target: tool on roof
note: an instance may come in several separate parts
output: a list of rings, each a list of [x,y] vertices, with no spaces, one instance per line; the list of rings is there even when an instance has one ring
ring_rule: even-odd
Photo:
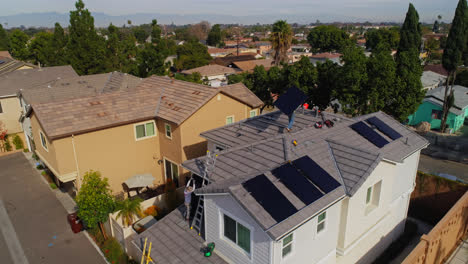
[[[151,252],[152,242],[149,243],[149,246],[147,251],[146,252],[147,242],[147,238],[145,238],[145,240],[144,247],[142,252],[141,263],[139,264],[144,264],[146,259],[146,264],[150,263],[155,263],[151,257],[150,256]]]
[[[207,247],[204,248],[203,251],[205,257],[209,257],[211,256],[213,252],[215,247],[215,243],[213,242],[212,242],[208,244]]]

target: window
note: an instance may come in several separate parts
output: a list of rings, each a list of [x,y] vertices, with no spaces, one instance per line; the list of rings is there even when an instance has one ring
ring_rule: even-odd
[[[165,126],[165,133],[167,138],[172,139],[172,134],[171,125],[166,123]]]
[[[434,119],[442,119],[442,111],[440,110],[433,109],[431,114],[431,118]]]
[[[226,124],[228,125],[234,123],[234,116],[230,116],[226,117]]]
[[[179,180],[178,165],[166,159],[164,159],[165,163],[165,171],[166,179],[170,179],[175,183],[176,187],[179,187]]]
[[[317,219],[317,234],[321,232],[325,229],[326,225],[326,212],[324,212],[320,214]]]
[[[255,117],[257,114],[257,110],[251,110],[249,114],[250,114],[250,117]]]
[[[4,113],[3,112],[2,106],[0,101],[0,113]]]
[[[367,191],[366,200],[366,204],[369,204],[371,202],[372,194],[372,186],[368,188]]]
[[[282,255],[283,259],[285,257],[292,252],[293,232],[283,239],[282,244]]]
[[[39,132],[41,143],[45,150],[48,150],[47,142],[44,134],[40,131]]]
[[[250,243],[251,245],[250,236],[250,229],[249,229],[236,221],[230,217],[226,215],[224,215],[224,237],[225,237],[230,240],[236,244],[245,251],[250,254]]]
[[[379,182],[367,188],[366,199],[366,213],[370,213],[369,212],[377,207],[378,207],[380,198],[381,186],[382,181],[379,181]]]
[[[135,126],[135,130],[136,138],[137,140],[151,137],[155,136],[155,124],[153,121],[145,123],[136,125]]]

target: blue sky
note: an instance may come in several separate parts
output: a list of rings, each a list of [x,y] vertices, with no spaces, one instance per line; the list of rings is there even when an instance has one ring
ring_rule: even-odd
[[[331,14],[330,16],[362,18],[363,20],[368,19],[372,21],[402,21],[409,2],[402,0],[286,0],[175,0],[171,1],[153,0],[85,0],[86,7],[93,12],[100,12],[112,15],[121,15],[139,13],[184,14],[226,14],[238,16],[276,14],[292,15],[296,14],[305,15]],[[0,16],[5,16],[23,13],[31,13],[55,11],[61,13],[65,13],[73,9],[75,0],[19,0],[17,1],[8,1],[8,4],[1,4]],[[416,7],[423,21],[433,21],[440,13],[445,20],[451,20],[458,0],[414,0],[413,3]]]

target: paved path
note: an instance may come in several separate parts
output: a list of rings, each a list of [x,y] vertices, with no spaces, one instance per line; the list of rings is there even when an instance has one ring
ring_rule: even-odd
[[[19,241],[20,246],[30,264],[38,263],[57,264],[65,263],[70,264],[80,263],[100,264],[105,262],[83,233],[73,234],[66,220],[67,212],[27,160],[21,152],[0,158],[0,198],[3,202],[5,210]],[[0,235],[0,257],[2,263],[15,263],[12,255],[10,248],[6,251],[4,245],[11,237],[4,237],[5,233],[12,232],[8,228],[2,225]],[[9,262],[3,262],[3,259],[13,259]]]
[[[453,175],[468,182],[468,164],[459,163],[447,160],[443,160],[430,157],[431,156],[421,155],[420,158],[418,170],[428,173],[435,174],[440,173],[444,173],[448,174]]]

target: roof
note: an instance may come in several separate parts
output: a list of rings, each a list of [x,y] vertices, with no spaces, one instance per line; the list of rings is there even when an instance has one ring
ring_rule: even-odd
[[[423,87],[427,87],[437,85],[437,86],[446,80],[447,77],[438,73],[431,71],[424,71],[421,77],[421,80]]]
[[[435,65],[425,65],[424,67],[424,71],[431,71],[440,74],[444,76],[448,76],[448,72],[443,68],[442,64],[437,64]]]
[[[46,135],[52,139],[64,137],[127,124],[152,119],[158,117],[179,125],[188,118],[218,93],[223,92],[222,89],[199,84],[171,79],[167,77],[152,76],[142,81],[135,89],[122,89],[113,92],[78,98],[57,102],[31,104]]]
[[[218,256],[215,251],[209,258],[204,256],[200,249],[205,247],[203,238],[197,234],[197,232],[189,227],[182,214],[185,210],[185,206],[181,206],[167,215],[140,234],[133,236],[133,242],[141,249],[143,249],[146,237],[148,239],[147,243],[152,242],[151,251],[151,257],[159,263],[183,263],[206,264],[221,264],[226,262]]]
[[[463,114],[463,110],[468,106],[468,88],[463,86],[458,85],[454,85],[452,88],[454,92],[454,106],[450,108],[450,112],[455,113],[453,114],[459,115]],[[424,99],[423,100],[443,107],[443,101],[445,90],[445,86],[440,86],[436,88],[428,91],[427,91]]]
[[[67,65],[68,66],[62,66],[48,67],[32,69],[27,69],[9,72],[4,74],[0,75],[0,96],[16,95],[20,89],[26,90],[27,89],[32,89],[40,85],[46,84],[58,79],[67,78],[78,77],[78,76],[71,66]]]
[[[342,54],[338,53],[334,53],[324,52],[325,53],[320,53],[314,54],[308,57],[312,58],[321,59],[323,58],[326,59],[338,58],[341,57]]]
[[[197,72],[203,77],[204,76],[213,76],[218,75],[233,74],[237,72],[237,71],[232,68],[219,65],[215,64],[211,64],[213,65],[208,65],[188,70],[185,70],[181,72],[184,74],[191,74]]]
[[[14,71],[24,66],[27,66],[31,68],[36,68],[37,66],[21,61],[11,58],[11,56],[7,56],[10,54],[5,54],[5,56],[0,56],[0,61],[4,61],[0,64],[0,76],[6,73]]]
[[[208,52],[209,54],[226,53],[226,54],[229,53],[236,51],[236,48],[230,48],[226,49],[222,48],[208,48]]]
[[[13,59],[13,58],[9,52],[7,51],[0,51],[0,57],[4,57],[8,58]]]
[[[80,76],[71,78],[59,79],[54,80],[49,83],[44,84],[34,87],[34,89],[27,89],[20,92],[28,104],[33,104],[55,102],[77,98],[90,96],[122,90],[134,89],[143,79],[128,74],[117,72]]]
[[[223,138],[235,141],[238,137],[250,142],[237,145],[217,153],[216,164],[209,175],[211,184],[196,191],[197,194],[212,193],[230,193],[259,224],[269,236],[276,240],[280,238],[302,223],[313,217],[346,195],[350,196],[354,195],[378,164],[384,159],[396,162],[402,162],[409,155],[427,146],[428,142],[424,139],[384,113],[379,112],[352,119],[345,118],[339,119],[335,116],[333,127],[317,129],[313,127],[314,122],[310,116],[315,116],[312,110],[302,114],[297,110],[296,125],[291,133],[283,133],[277,130],[276,126],[258,122],[247,125],[247,121],[243,122],[237,134],[229,133],[222,128],[217,130],[226,132]],[[334,189],[308,205],[301,204],[295,193],[288,192],[283,185],[273,178],[270,172],[292,160],[304,157],[308,157],[320,166],[331,177],[341,184],[341,187]],[[298,211],[282,221],[276,221],[250,193],[241,184],[262,174],[265,175]],[[350,125],[370,118],[375,116],[403,136],[393,141],[381,148],[377,147],[353,130]],[[183,167],[198,175],[203,175],[206,156],[183,162]],[[263,140],[256,136],[263,133],[269,126],[273,126],[270,130],[271,136]],[[280,113],[278,119],[282,125],[284,117]],[[307,120],[311,120],[311,124],[302,124]],[[278,111],[267,115],[274,115],[278,116]],[[333,116],[325,114],[325,119]],[[226,127],[239,127],[235,124]],[[260,116],[249,120],[264,118]],[[291,144],[294,139],[298,145]],[[275,136],[274,130],[278,131]]]
[[[272,59],[262,59],[260,60],[255,60],[241,61],[233,62],[234,65],[243,71],[251,71],[257,66],[263,66],[267,69],[270,69],[268,68],[272,67],[273,61]]]
[[[229,85],[225,86],[220,86],[221,91],[229,96],[234,98],[253,108],[257,108],[263,106],[264,104],[255,94],[242,83],[238,83]]]
[[[241,61],[255,60],[255,56],[254,56],[250,54],[244,55],[241,53],[240,52],[239,56],[234,56],[218,57],[214,59],[211,63],[212,64],[217,64],[223,66],[228,66],[234,62]]]

